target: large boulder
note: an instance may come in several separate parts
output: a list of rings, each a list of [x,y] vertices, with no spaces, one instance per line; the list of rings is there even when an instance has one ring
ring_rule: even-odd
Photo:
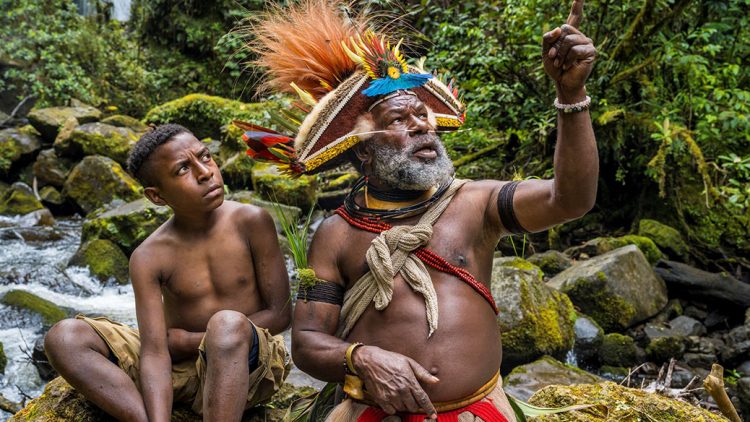
[[[47,384],[42,395],[32,400],[19,412],[9,419],[9,422],[25,422],[29,421],[40,422],[74,421],[81,422],[106,422],[112,419],[71,387],[63,378],[59,377]],[[315,391],[308,387],[297,388],[285,383],[268,404],[245,411],[242,422],[281,422],[287,407],[294,401]],[[171,420],[175,422],[200,422],[202,418],[183,405],[177,405],[173,408]]]
[[[112,115],[101,120],[101,124],[102,123],[113,126],[130,129],[135,132],[138,133],[147,131],[148,126],[143,123],[139,120],[133,117],[125,115],[118,114],[116,115]]]
[[[647,219],[643,219],[639,221],[638,235],[649,238],[663,251],[671,258],[679,258],[686,259],[689,253],[689,248],[687,244],[684,240],[680,232],[672,227],[661,223],[655,220]]]
[[[132,130],[128,128],[113,126],[99,122],[83,124],[74,129],[66,140],[69,155],[77,159],[82,155],[99,155],[108,157],[116,161],[121,165],[125,165],[129,152],[138,140],[139,136]]]
[[[34,154],[41,149],[42,143],[40,136],[34,129],[29,126],[21,128],[11,128],[0,130],[0,177],[4,177],[11,173],[11,169],[15,169],[19,168],[32,159]]]
[[[550,250],[541,253],[537,253],[529,257],[528,261],[537,266],[543,271],[545,275],[550,277],[559,273],[572,266],[572,262],[571,258],[561,252],[554,250]]]
[[[9,188],[5,190],[0,198],[0,214],[13,215],[20,215],[29,213],[37,210],[44,209],[42,203],[38,200],[29,186],[21,182],[16,182]]]
[[[297,178],[291,178],[281,174],[276,166],[267,164],[257,163],[253,168],[251,176],[254,190],[265,199],[271,201],[298,207],[304,210],[308,210],[316,204],[317,188],[317,180],[315,176],[301,176]]]
[[[627,245],[634,245],[638,247],[652,265],[659,261],[663,255],[657,246],[650,238],[636,235],[628,235],[620,237],[599,237],[588,241],[582,245],[569,248],[564,253],[575,258],[579,258],[583,254],[589,256],[595,256],[604,254]]]
[[[544,388],[533,395],[529,401],[532,405],[544,407],[558,407],[589,404],[596,405],[583,410],[566,412],[554,415],[541,416],[534,418],[534,422],[594,422],[617,421],[629,422],[644,421],[665,422],[669,421],[692,422],[724,422],[728,419],[686,402],[638,389],[629,388],[610,382],[604,382],[597,384],[585,384],[565,386],[557,385]]]
[[[38,155],[33,167],[34,174],[40,186],[53,186],[57,188],[62,188],[67,177],[74,164],[71,160],[59,157],[56,153],[54,149],[50,148],[41,151]]]
[[[10,290],[0,299],[0,303],[16,308],[30,311],[41,316],[45,326],[51,326],[68,316],[66,311],[49,301],[24,290]]]
[[[505,392],[518,399],[526,401],[537,391],[549,385],[569,385],[574,384],[597,383],[604,381],[604,379],[573,366],[565,364],[549,356],[545,356],[533,362],[514,368],[508,376],[504,377],[503,386]]]
[[[88,268],[91,274],[102,282],[106,282],[110,279],[114,279],[117,283],[122,285],[127,284],[129,279],[128,258],[116,244],[109,240],[103,239],[96,239],[83,243],[68,262],[68,266],[74,266]]]
[[[258,103],[250,104],[219,97],[200,94],[191,94],[152,108],[145,116],[144,123],[152,124],[176,123],[184,126],[190,130],[200,139],[208,137],[220,140],[222,127],[229,124],[234,119],[244,120],[258,124],[265,125],[269,119],[268,109],[274,107],[274,103]],[[238,142],[239,137],[233,141]]]
[[[170,217],[172,213],[168,207],[161,207],[153,204],[145,198],[140,199],[124,204],[110,210],[103,210],[89,215],[84,223],[82,231],[82,243],[95,239],[106,239],[113,242],[129,255],[132,251],[156,229]]]
[[[547,284],[567,294],[575,305],[584,313],[592,317],[606,332],[622,330],[657,314],[668,303],[667,291],[664,281],[655,275],[653,270],[641,251],[634,245],[629,245],[579,263],[554,277]]]
[[[80,124],[98,121],[101,117],[102,113],[94,107],[83,105],[76,107],[53,107],[33,110],[27,116],[31,124],[42,136],[45,141],[52,143],[56,138],[60,128],[69,117],[75,117]]]
[[[125,201],[132,201],[142,197],[142,188],[139,183],[124,171],[120,164],[107,157],[99,156],[87,156],[71,171],[64,185],[64,194],[74,200],[84,212],[89,213],[117,199]]]
[[[542,273],[539,268],[520,258],[496,258],[493,263],[491,290],[500,311],[497,320],[501,332],[503,345],[503,366],[509,368],[531,361],[545,355],[549,355],[561,358],[573,347],[575,311],[567,296],[546,286],[542,281]]]

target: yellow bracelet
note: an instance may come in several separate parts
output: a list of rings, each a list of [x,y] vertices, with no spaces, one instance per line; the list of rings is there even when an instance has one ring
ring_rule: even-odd
[[[344,365],[347,372],[354,375],[358,375],[354,367],[352,360],[352,356],[355,350],[359,347],[365,345],[360,342],[355,342],[350,345],[347,349],[345,355],[345,360]]]

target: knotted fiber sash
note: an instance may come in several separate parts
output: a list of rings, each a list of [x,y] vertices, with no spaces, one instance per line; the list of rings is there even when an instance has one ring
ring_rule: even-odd
[[[424,262],[442,271],[446,271],[446,266],[451,267],[446,261],[423,247],[431,240],[434,224],[447,207],[456,193],[468,181],[464,180],[455,180],[442,197],[426,211],[417,224],[410,226],[398,226],[392,227],[382,222],[371,228],[362,228],[381,233],[372,242],[366,253],[366,258],[370,271],[365,274],[346,292],[341,312],[338,337],[345,338],[372,301],[378,311],[385,309],[392,299],[394,277],[399,274],[412,289],[424,296],[428,325],[428,336],[431,336],[438,326],[438,316],[437,295]],[[476,281],[468,272],[454,267],[453,271],[447,271],[468,282],[477,290],[485,287]],[[354,225],[353,219],[340,208],[337,212],[349,222]],[[479,291],[486,297],[490,292]],[[490,301],[494,309],[494,300]]]

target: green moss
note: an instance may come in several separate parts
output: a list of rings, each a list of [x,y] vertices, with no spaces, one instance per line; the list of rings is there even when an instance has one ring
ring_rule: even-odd
[[[138,132],[142,132],[149,128],[139,120],[133,117],[125,115],[117,114],[118,115],[113,115],[101,120],[102,123],[118,127],[128,128],[132,130]]]
[[[647,219],[643,219],[639,221],[638,235],[650,238],[660,248],[677,257],[686,258],[689,252],[689,248],[682,237],[679,231],[667,225],[661,223],[655,220]]]
[[[138,140],[138,136],[131,130],[127,128],[118,127],[107,125],[100,123],[92,123],[77,127],[70,135],[68,142],[78,145],[85,155],[101,155],[111,158],[120,164],[125,165],[129,151]]]
[[[82,231],[82,243],[95,239],[106,239],[113,242],[129,255],[136,247],[171,216],[171,210],[166,207],[157,207],[144,198],[137,200],[108,211],[95,213],[89,216],[84,223]]]
[[[518,257],[514,257],[507,260],[502,261],[501,264],[503,266],[520,269],[520,270],[529,271],[536,273],[540,279],[543,277],[543,273],[539,267],[533,264],[525,259]]]
[[[252,170],[255,163],[246,153],[237,153],[227,159],[225,163],[221,167],[221,173],[226,184],[233,189],[246,189],[251,187]]]
[[[5,354],[2,342],[0,342],[0,374],[4,374],[5,373],[5,369],[7,365],[7,357]]]
[[[304,210],[308,210],[316,204],[317,194],[317,180],[315,176],[303,176],[296,178],[292,178],[276,173],[270,166],[261,164],[256,164],[252,174],[252,180],[255,191],[265,199],[268,200],[298,207]]]
[[[299,288],[307,288],[311,287],[316,284],[319,280],[316,276],[315,271],[311,268],[299,268],[297,272],[299,279]]]
[[[571,266],[571,259],[560,252],[555,250],[550,250],[542,253],[537,253],[528,258],[528,261],[541,269],[546,276],[553,276],[561,272]]]
[[[684,422],[688,421],[723,422],[727,419],[689,403],[642,390],[624,387],[611,382],[604,382],[597,384],[582,384],[566,386],[557,385],[544,388],[536,393],[530,398],[529,403],[540,407],[560,407],[578,404],[594,404],[595,406],[583,410],[567,412],[554,415],[534,417],[534,422],[603,422],[607,421],[630,422],[656,421],[661,422]]]
[[[116,282],[123,285],[128,283],[128,258],[119,247],[109,240],[101,239],[96,239],[83,243],[79,249],[69,262],[69,265],[75,266],[79,266],[88,268],[93,276],[97,277],[100,281],[105,282],[111,278],[114,278]]]
[[[646,352],[650,360],[658,363],[670,361],[670,358],[680,359],[685,351],[685,343],[682,337],[675,336],[669,336],[665,337],[659,337],[652,340],[646,348]]]
[[[563,289],[564,292],[574,298],[579,305],[581,311],[592,318],[606,331],[615,331],[623,329],[627,327],[636,313],[634,306],[606,288],[606,274],[602,278],[603,273],[599,272],[596,279],[584,278],[580,278]]]
[[[622,246],[629,244],[633,244],[638,247],[652,265],[662,258],[663,254],[653,241],[647,237],[635,235],[628,235],[615,239],[623,242]]]
[[[359,175],[355,173],[345,173],[331,180],[326,181],[321,188],[322,191],[333,191],[350,187],[359,177]]]
[[[109,203],[115,199],[120,199],[124,201],[132,201],[142,197],[142,188],[138,182],[125,172],[118,163],[106,157],[98,156],[87,156],[73,169],[65,183],[64,190],[65,194],[74,200],[87,213]]]
[[[18,182],[5,191],[0,201],[0,214],[21,215],[44,208],[40,201],[35,197],[30,187],[22,183]]]
[[[6,305],[28,310],[38,314],[42,317],[45,324],[50,326],[67,317],[67,313],[62,309],[53,303],[45,299],[39,297],[31,293],[21,290],[11,290],[4,295],[1,302]]]
[[[637,360],[637,355],[635,342],[631,337],[616,333],[605,334],[599,353],[600,360],[604,365],[627,367],[635,364]]]
[[[147,113],[144,119],[144,123],[149,124],[178,123],[188,128],[199,138],[211,137],[215,139],[221,139],[221,127],[227,125],[234,119],[247,121],[266,126],[269,117],[266,110],[275,107],[275,103],[260,103],[250,104],[218,97],[201,94],[191,94],[184,97],[163,104],[153,108]],[[235,133],[241,136],[241,131]]]
[[[605,365],[602,365],[599,370],[600,374],[604,375],[608,375],[613,377],[617,379],[622,379],[628,376],[630,372],[629,368],[625,367]]]
[[[22,153],[15,141],[10,135],[6,135],[7,129],[0,132],[0,174],[7,174],[14,162],[20,158]]]
[[[53,107],[33,110],[28,115],[29,123],[41,134],[43,138],[49,142],[54,141],[60,128],[68,118],[75,117],[81,125],[82,124],[96,121],[101,118],[101,112],[93,107],[86,106],[80,107]]]

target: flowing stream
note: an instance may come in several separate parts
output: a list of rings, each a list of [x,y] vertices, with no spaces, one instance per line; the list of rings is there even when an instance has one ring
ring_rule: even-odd
[[[126,324],[136,326],[134,298],[131,286],[103,285],[84,268],[66,268],[67,262],[78,248],[83,220],[79,218],[59,219],[54,227],[25,227],[26,221],[19,217],[0,217],[0,297],[10,290],[24,290],[50,301],[75,313],[104,315]],[[0,304],[0,341],[3,345],[8,362],[4,375],[0,374],[0,394],[12,401],[21,402],[28,397],[35,397],[42,393],[44,384],[30,358],[35,341],[44,334],[42,318],[36,314]],[[295,368],[286,381],[299,386],[308,385],[318,387],[323,384],[313,379]],[[11,415],[0,410],[0,420],[7,420]],[[288,331],[283,334],[289,347],[290,337]]]

